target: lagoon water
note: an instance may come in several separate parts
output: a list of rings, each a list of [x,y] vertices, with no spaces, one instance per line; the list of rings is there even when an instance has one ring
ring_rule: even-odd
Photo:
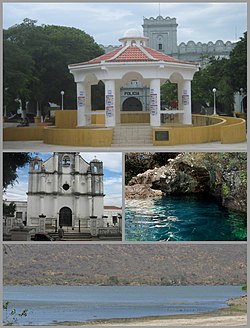
[[[213,198],[201,195],[182,195],[180,196],[170,196],[154,199],[126,200],[125,217],[125,239],[129,241],[223,241],[233,241],[246,240],[247,236],[247,215],[243,213],[230,211],[221,205]]]
[[[243,293],[240,286],[4,286],[4,300],[10,302],[9,309],[15,309],[20,313],[23,309],[28,309],[28,316],[18,321],[18,325],[42,325],[66,321],[77,321],[81,322],[90,321],[97,319],[128,318],[147,316],[156,316],[176,314],[189,314],[213,311],[227,306],[225,302],[228,299],[241,296]],[[5,320],[6,313],[2,314]]]

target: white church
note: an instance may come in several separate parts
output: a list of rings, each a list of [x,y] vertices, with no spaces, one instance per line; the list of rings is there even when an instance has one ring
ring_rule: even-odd
[[[59,227],[63,228],[65,232],[81,232],[95,237],[101,235],[112,236],[121,234],[121,209],[110,206],[104,207],[104,205],[103,162],[95,158],[88,163],[76,152],[67,153],[55,152],[50,158],[45,161],[38,157],[31,160],[29,167],[29,177],[27,197],[27,212],[25,220],[25,225],[27,229],[31,229],[35,232],[44,232],[57,231]],[[21,221],[24,222],[24,216]]]

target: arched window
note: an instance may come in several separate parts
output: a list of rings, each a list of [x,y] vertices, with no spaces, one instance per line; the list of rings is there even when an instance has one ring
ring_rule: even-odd
[[[63,156],[62,163],[63,166],[70,166],[70,157],[68,155],[64,155],[66,156]]]

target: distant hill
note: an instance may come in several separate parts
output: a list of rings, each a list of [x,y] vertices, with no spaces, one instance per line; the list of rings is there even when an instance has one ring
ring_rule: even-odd
[[[162,285],[225,284],[243,284],[247,279],[247,244],[226,244],[222,245],[206,244],[189,245],[185,244],[163,244],[92,244],[82,245],[63,244],[43,245],[39,244],[21,245],[4,245],[3,270],[4,284],[43,285],[83,285],[87,284],[108,285],[138,285],[142,284],[153,285]]]

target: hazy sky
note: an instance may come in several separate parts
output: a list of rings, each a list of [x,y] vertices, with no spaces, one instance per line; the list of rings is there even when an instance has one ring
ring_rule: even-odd
[[[3,28],[7,28],[14,25],[22,22],[24,18],[28,18],[39,21],[36,24],[55,25],[60,25],[78,28],[93,36],[97,43],[107,45],[120,45],[118,39],[123,36],[126,30],[131,28],[142,29],[143,17],[156,17],[160,14],[164,18],[168,16],[177,18],[178,28],[178,43],[185,42],[192,40],[196,42],[202,42],[215,41],[219,39],[226,41],[235,41],[241,37],[247,28],[247,4],[238,2],[233,3],[231,2],[185,2],[179,3],[135,2],[131,3],[127,2],[86,2],[76,3],[58,2],[44,3],[40,2],[32,3],[17,2],[11,3],[4,3],[3,8]]]
[[[101,153],[94,152],[89,153],[80,153],[84,160],[89,162],[95,158],[103,161],[104,169],[104,192],[106,196],[104,198],[104,204],[109,205],[122,206],[122,153],[100,152]],[[8,188],[7,192],[3,196],[3,198],[12,201],[16,201],[27,200],[28,182],[28,164],[25,167],[18,170],[18,183],[15,183],[13,187]],[[34,153],[44,160],[45,160],[52,156],[52,153]]]

